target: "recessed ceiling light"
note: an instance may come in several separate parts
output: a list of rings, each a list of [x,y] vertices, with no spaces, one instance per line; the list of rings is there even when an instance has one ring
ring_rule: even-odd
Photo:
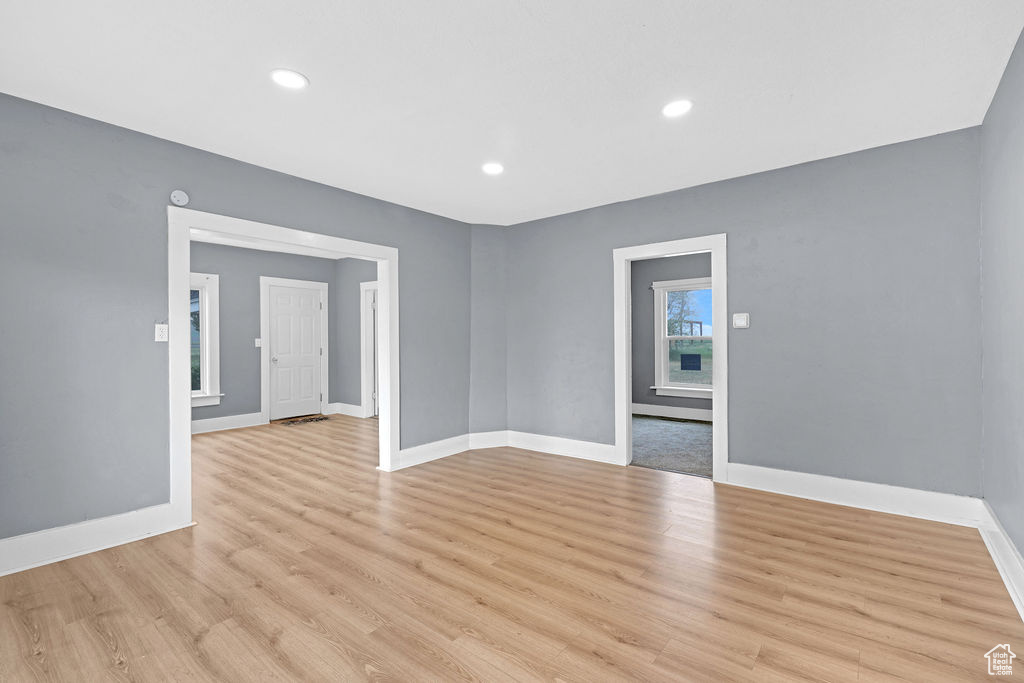
[[[308,78],[304,75],[298,72],[287,69],[274,69],[270,74],[272,80],[280,86],[290,89],[302,89],[308,86],[309,82]]]
[[[493,176],[503,174],[504,168],[502,164],[495,162],[487,162],[482,165],[482,170],[485,174]]]
[[[662,110],[663,115],[667,118],[677,118],[687,113],[692,109],[693,103],[689,100],[676,100],[665,105]]]

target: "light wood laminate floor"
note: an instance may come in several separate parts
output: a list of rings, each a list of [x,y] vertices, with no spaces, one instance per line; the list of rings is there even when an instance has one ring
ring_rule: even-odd
[[[395,473],[376,471],[376,422],[334,415],[329,421],[298,426],[271,425],[193,437],[195,527],[0,578],[0,680],[463,680],[896,680],[986,680],[984,653],[999,642],[1024,647],[1024,628],[976,530],[830,505],[725,486],[685,475],[608,465],[506,448],[470,452]]]

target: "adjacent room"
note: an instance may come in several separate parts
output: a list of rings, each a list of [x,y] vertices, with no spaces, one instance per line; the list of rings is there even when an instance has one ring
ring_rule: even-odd
[[[0,681],[511,681],[978,681],[1024,672],[1024,363],[1024,5],[1016,0],[624,2],[264,2],[92,3],[43,0],[6,6],[0,26],[0,281],[8,295],[0,343]]]
[[[337,259],[192,241],[190,248],[190,367],[193,434],[256,425],[275,421],[339,414],[362,418],[375,416],[376,328],[375,324],[376,263],[351,257]],[[369,380],[364,407],[363,374]]]
[[[632,465],[706,477],[713,476],[713,432],[712,427],[713,345],[711,253],[701,253],[632,261],[630,265],[632,394],[631,403]]]

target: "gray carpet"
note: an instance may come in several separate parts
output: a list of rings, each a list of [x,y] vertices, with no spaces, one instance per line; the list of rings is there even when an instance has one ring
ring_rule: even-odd
[[[657,469],[711,477],[712,473],[712,424],[704,422],[675,420],[634,415],[632,419],[633,435],[633,457],[632,464]]]

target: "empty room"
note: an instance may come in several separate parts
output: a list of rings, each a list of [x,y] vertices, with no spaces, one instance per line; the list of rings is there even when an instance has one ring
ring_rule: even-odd
[[[1024,5],[1017,0],[565,2],[266,2],[90,3],[44,0],[5,4],[0,23],[0,284],[8,296],[0,342],[0,681],[969,681],[1024,673],[1024,157]]]

